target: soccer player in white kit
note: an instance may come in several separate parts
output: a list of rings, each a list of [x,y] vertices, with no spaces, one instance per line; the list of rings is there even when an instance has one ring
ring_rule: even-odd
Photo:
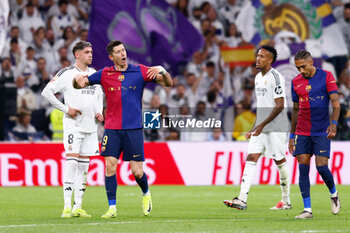
[[[270,209],[276,210],[285,209],[291,209],[289,171],[286,159],[285,158],[287,137],[288,125],[288,120],[286,111],[283,107],[287,106],[285,93],[285,79],[278,71],[271,67],[271,64],[276,61],[277,53],[274,47],[266,45],[259,49],[256,60],[256,66],[260,71],[255,78],[255,91],[257,98],[257,117],[255,125],[252,130],[246,133],[245,138],[250,139],[248,147],[248,154],[242,178],[240,195],[230,200],[225,200],[224,205],[241,210],[247,209],[247,203],[248,193],[250,189],[252,180],[255,174],[257,162],[260,156],[264,156],[268,158],[274,159],[278,169],[280,177],[280,182],[282,193],[282,200]]]
[[[64,209],[61,217],[65,218],[76,217],[91,217],[86,211],[82,209],[82,201],[86,186],[90,156],[99,155],[99,148],[97,132],[97,128],[98,122],[102,122],[104,119],[102,115],[103,103],[103,93],[100,85],[94,85],[78,90],[73,87],[73,80],[76,74],[90,75],[97,71],[92,68],[88,67],[92,62],[92,48],[91,43],[84,41],[80,41],[75,44],[73,48],[73,53],[76,59],[75,64],[59,71],[56,75],[47,85],[42,92],[42,95],[49,101],[51,105],[65,113],[63,120],[64,134],[63,141],[66,154],[66,159],[63,189],[64,195]],[[57,99],[54,94],[58,92],[63,93],[64,99],[64,104]],[[71,198],[74,189],[74,203],[73,210],[72,210]]]

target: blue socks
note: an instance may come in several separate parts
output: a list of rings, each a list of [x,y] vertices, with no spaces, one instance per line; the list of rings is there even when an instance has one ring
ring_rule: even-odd
[[[143,172],[143,176],[140,178],[135,177],[135,179],[137,183],[140,187],[144,195],[145,194],[149,191],[147,190],[149,190],[148,185],[147,177],[145,173],[146,172]]]
[[[299,185],[302,196],[303,197],[304,209],[309,209],[311,210],[310,187],[309,174],[310,166],[305,164],[299,164]],[[327,165],[323,165],[325,166],[316,166],[317,170],[321,176],[323,180],[327,186],[329,190],[330,194],[335,194],[336,196],[336,188],[334,182],[333,176],[329,169]]]
[[[112,175],[114,176],[108,176],[110,177],[105,176],[105,187],[108,200],[109,204],[109,206],[116,205],[116,198],[117,182],[116,175]]]
[[[310,186],[309,175],[310,166],[305,164],[299,164],[299,187],[303,198],[304,208],[311,208],[310,190]]]
[[[334,194],[336,192],[336,188],[334,182],[333,176],[327,165],[323,165],[325,166],[318,166],[316,167],[323,180],[327,186],[329,190],[330,194]]]

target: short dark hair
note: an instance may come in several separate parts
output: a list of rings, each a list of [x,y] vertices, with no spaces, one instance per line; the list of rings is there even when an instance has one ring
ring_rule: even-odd
[[[211,61],[209,61],[206,63],[206,67],[214,67],[215,69],[215,63]]]
[[[63,5],[64,4],[68,5],[70,3],[66,0],[59,0],[58,5],[59,6]]]
[[[28,46],[26,50],[27,52],[30,51],[34,51],[34,48],[30,46]]]
[[[347,9],[349,9],[350,7],[350,3],[346,3],[345,5],[344,3],[344,10]]]
[[[112,55],[113,51],[113,48],[122,44],[123,44],[122,42],[118,40],[113,40],[115,41],[111,41],[107,46],[106,49],[108,53],[108,55]]]
[[[17,38],[13,38],[10,40],[10,44],[17,43],[18,44],[19,43]]]
[[[302,60],[310,58],[312,58],[311,53],[304,49],[303,50],[299,50],[295,55],[294,59],[295,61],[298,60]]]
[[[87,47],[92,47],[91,43],[86,41],[81,41],[77,42],[74,46],[72,50],[72,52],[75,58],[75,53],[76,51],[85,49]]]
[[[270,52],[273,56],[273,60],[271,64],[272,64],[276,61],[277,57],[277,52],[275,48],[271,46],[267,45],[264,45],[258,50],[263,49],[264,49]]]

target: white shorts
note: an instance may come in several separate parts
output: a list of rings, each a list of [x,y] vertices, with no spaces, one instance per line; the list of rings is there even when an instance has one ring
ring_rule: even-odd
[[[73,153],[78,154],[82,156],[91,156],[98,155],[100,154],[99,150],[99,146],[97,132],[89,133],[80,132],[68,130],[64,130],[64,134],[63,141],[66,154],[70,154]]]
[[[260,135],[256,136],[251,136],[248,147],[248,154],[255,154],[260,153],[264,156],[279,161],[285,158],[286,152],[287,133],[283,132],[284,133],[278,132],[270,132],[268,133],[261,133]]]

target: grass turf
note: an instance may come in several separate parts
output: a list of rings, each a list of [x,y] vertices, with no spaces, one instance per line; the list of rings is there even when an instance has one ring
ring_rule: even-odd
[[[325,185],[316,185],[311,187],[311,196],[314,219],[295,220],[294,216],[300,213],[303,209],[302,201],[298,186],[291,187],[292,210],[274,211],[268,209],[280,200],[281,193],[279,186],[252,186],[249,197],[248,208],[245,212],[225,207],[222,201],[231,198],[239,193],[239,186],[151,186],[153,205],[154,209],[149,217],[143,217],[141,209],[141,198],[139,186],[119,186],[117,199],[118,219],[104,219],[100,218],[108,209],[104,187],[88,187],[84,199],[84,207],[93,217],[89,219],[80,218],[62,219],[60,215],[63,208],[62,187],[36,187],[0,188],[0,232],[135,232],[350,232],[349,221],[350,186],[337,186],[341,198],[342,206],[341,213],[335,217],[331,212],[328,191]]]

